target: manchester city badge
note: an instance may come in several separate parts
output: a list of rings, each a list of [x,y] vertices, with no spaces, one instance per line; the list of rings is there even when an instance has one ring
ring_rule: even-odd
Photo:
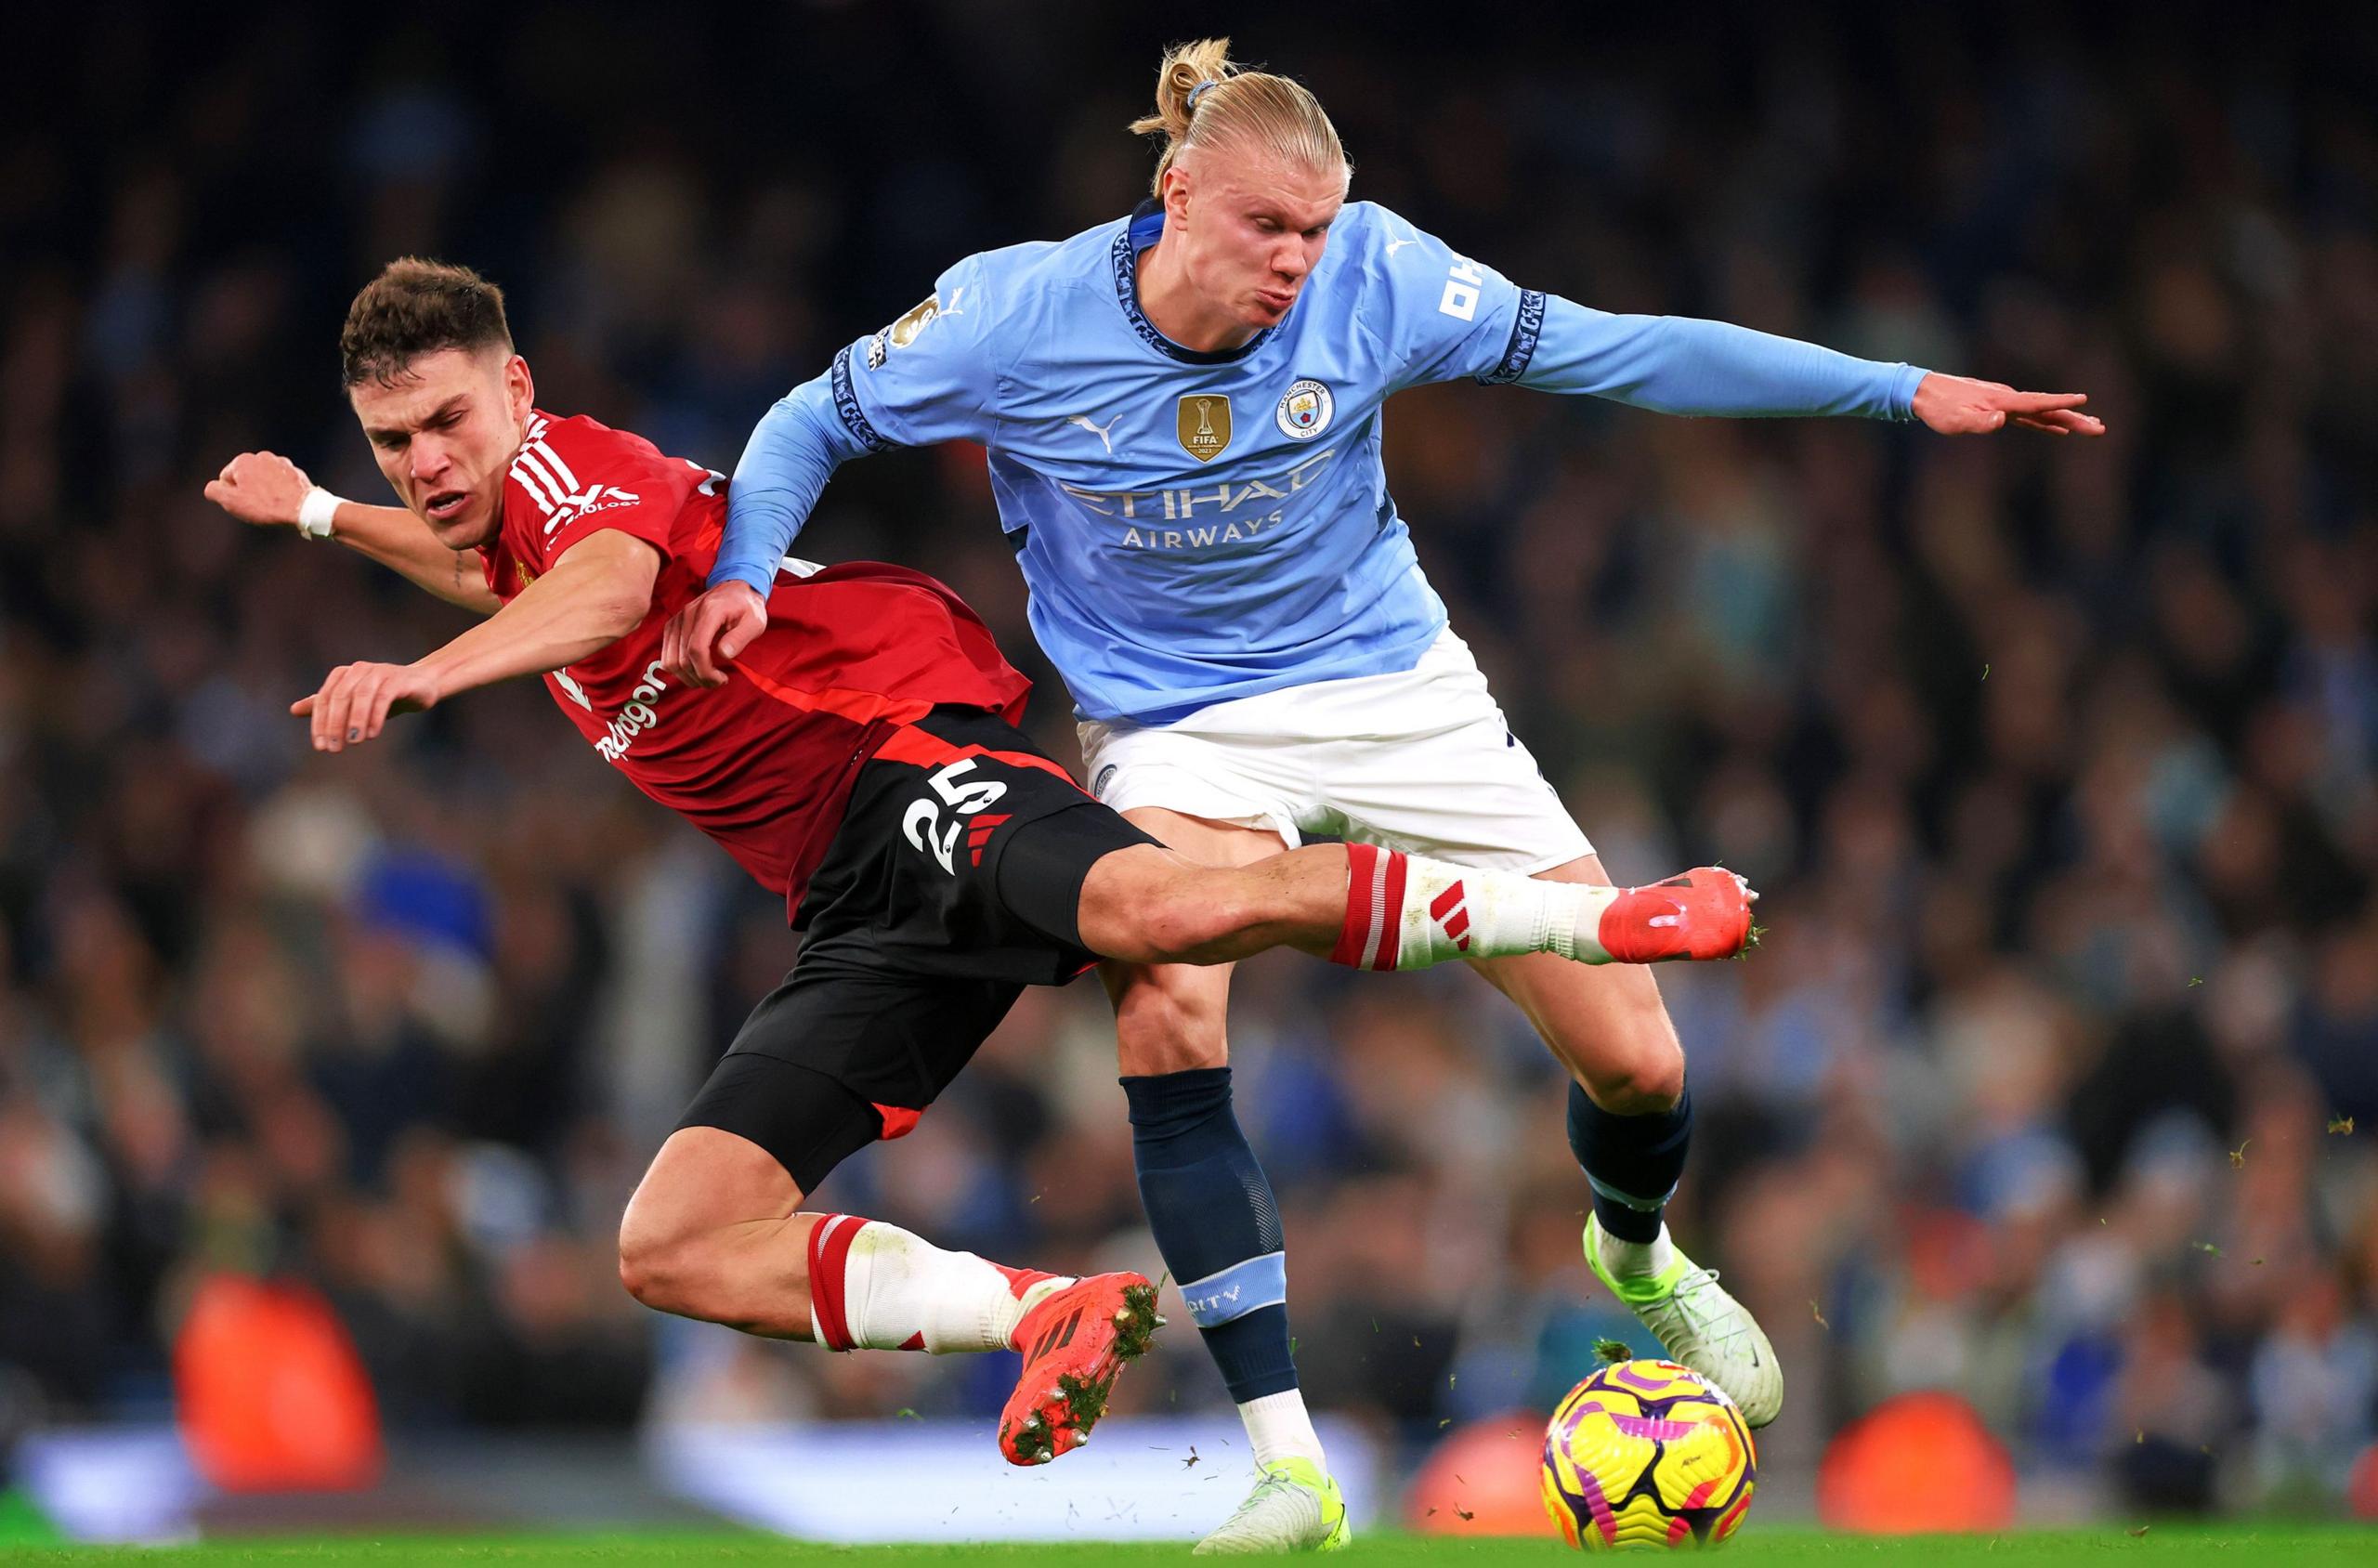
[[[1317,437],[1330,425],[1334,411],[1332,394],[1323,383],[1311,379],[1300,379],[1291,385],[1275,407],[1275,424],[1282,433],[1293,439],[1305,440]]]

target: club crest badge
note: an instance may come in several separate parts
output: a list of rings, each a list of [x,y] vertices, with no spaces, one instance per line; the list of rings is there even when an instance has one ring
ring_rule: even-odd
[[[1275,410],[1275,424],[1282,433],[1292,439],[1307,440],[1317,437],[1328,427],[1334,415],[1334,401],[1329,389],[1318,380],[1301,379],[1294,383],[1279,401]]]
[[[1194,394],[1181,397],[1177,410],[1177,433],[1182,447],[1201,464],[1209,462],[1226,448],[1232,436],[1232,412],[1228,397],[1217,394]]]

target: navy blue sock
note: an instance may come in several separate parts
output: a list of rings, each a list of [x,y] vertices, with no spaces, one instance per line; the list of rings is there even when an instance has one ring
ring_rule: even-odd
[[[1129,1102],[1139,1188],[1154,1236],[1235,1403],[1297,1388],[1287,1314],[1284,1238],[1271,1188],[1232,1110],[1230,1069],[1223,1067],[1120,1078]]]
[[[1619,1239],[1647,1244],[1657,1239],[1664,1208],[1680,1181],[1690,1143],[1692,1115],[1689,1087],[1667,1112],[1622,1117],[1600,1108],[1577,1083],[1571,1082],[1567,1122],[1570,1143],[1594,1191],[1594,1211],[1603,1230]]]

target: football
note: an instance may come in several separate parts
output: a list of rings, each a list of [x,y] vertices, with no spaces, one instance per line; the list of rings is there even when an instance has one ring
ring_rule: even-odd
[[[1607,1365],[1574,1386],[1548,1423],[1540,1478],[1544,1505],[1571,1545],[1586,1549],[1675,1547],[1718,1543],[1734,1533],[1749,1507],[1757,1475],[1756,1449],[1750,1431],[1731,1399],[1681,1364],[1638,1358]]]

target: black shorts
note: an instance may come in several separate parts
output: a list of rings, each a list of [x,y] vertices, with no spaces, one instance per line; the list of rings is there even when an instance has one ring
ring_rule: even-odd
[[[1158,842],[1088,795],[1021,733],[989,712],[941,708],[901,732],[861,769],[843,817],[798,912],[806,935],[790,974],[757,1006],[679,1125],[717,1127],[750,1139],[774,1155],[806,1194],[843,1158],[867,1142],[902,1136],[961,1069],[1028,984],[1065,984],[1097,961],[1082,946],[1078,921],[1080,890],[1094,862],[1115,850]]]

